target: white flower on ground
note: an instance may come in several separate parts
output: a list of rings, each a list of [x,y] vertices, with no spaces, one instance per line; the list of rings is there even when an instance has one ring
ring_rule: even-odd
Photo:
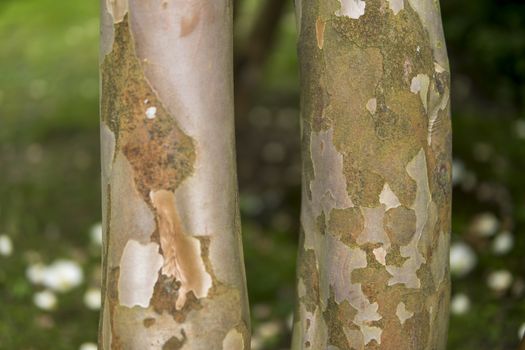
[[[84,343],[80,346],[79,350],[96,350],[98,349],[96,344],[94,343]]]
[[[511,232],[505,231],[500,233],[495,237],[495,238],[492,244],[492,249],[494,253],[498,255],[502,255],[507,253],[512,250],[512,249],[514,245],[514,237]]]
[[[473,144],[473,154],[475,159],[481,162],[485,162],[489,161],[494,152],[492,145],[486,143],[480,142]]]
[[[82,283],[83,279],[83,272],[80,266],[74,261],[62,259],[64,260],[58,260],[48,266],[45,266],[41,264],[36,264],[29,267],[26,272],[26,275],[31,282],[35,284],[41,284],[52,290],[60,292],[66,292]]]
[[[91,227],[89,232],[91,240],[94,244],[98,245],[102,245],[102,236],[103,234],[102,229],[102,225],[100,222],[95,224]]]
[[[290,330],[293,330],[293,326],[294,316],[293,312],[290,312],[290,313],[287,318],[286,321],[287,328]]]
[[[475,187],[477,183],[477,177],[475,173],[471,171],[466,170],[461,182],[461,188],[465,191],[472,191]]]
[[[46,270],[46,266],[40,263],[38,263],[28,267],[26,270],[26,276],[32,284],[42,284]]]
[[[75,262],[71,260],[58,260],[47,268],[47,273],[45,274],[43,284],[48,287],[56,291],[65,292],[81,284],[83,280],[83,272],[80,266]]]
[[[452,314],[457,315],[462,315],[467,313],[470,309],[471,304],[470,300],[468,296],[462,293],[457,293],[459,294],[454,295],[451,300],[451,305],[450,307]]]
[[[263,348],[264,343],[262,339],[258,335],[254,334],[251,338],[251,342],[250,346],[251,350],[259,350]]]
[[[513,283],[512,288],[512,294],[517,297],[522,297],[525,291],[525,280],[521,278],[517,278]]]
[[[525,336],[525,323],[524,323],[519,327],[518,332],[518,336],[520,340],[524,338]]]
[[[98,288],[91,288],[86,291],[86,292],[83,299],[85,304],[89,309],[96,310],[100,309],[101,305],[101,290]]]
[[[515,130],[518,137],[518,138],[523,139],[525,139],[525,120],[521,119],[520,119],[515,122]]]
[[[0,235],[0,255],[4,256],[8,256],[11,255],[13,248],[11,239],[6,235]]]
[[[466,275],[473,270],[477,262],[477,258],[475,253],[470,246],[461,242],[452,244],[450,251],[450,269],[452,274],[461,277]]]
[[[256,304],[253,306],[253,310],[252,312],[254,317],[258,319],[265,319],[269,318],[272,312],[272,311],[271,307],[267,304],[261,303],[260,304]]]
[[[494,214],[490,213],[484,213],[476,216],[473,222],[472,226],[472,230],[478,235],[484,237],[489,237],[494,235],[497,231],[499,227],[499,222],[497,218]]]
[[[33,299],[34,304],[39,308],[45,310],[51,310],[55,308],[57,304],[57,299],[54,293],[48,290],[43,290],[45,291],[38,292],[34,294]]]
[[[460,160],[458,159],[454,159],[452,163],[452,181],[453,185],[456,185],[462,182],[466,174],[466,171],[464,163]]]
[[[511,286],[513,279],[512,274],[507,270],[499,270],[493,272],[489,274],[487,281],[488,287],[493,290],[499,292],[505,291],[507,289]]]
[[[260,336],[263,339],[270,339],[276,337],[281,331],[281,326],[279,322],[277,321],[268,321],[270,322],[265,322],[261,324],[260,325],[256,331]]]

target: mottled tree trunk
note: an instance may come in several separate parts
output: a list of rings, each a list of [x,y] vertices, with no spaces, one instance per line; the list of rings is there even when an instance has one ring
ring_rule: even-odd
[[[299,47],[302,91],[303,195],[301,220],[303,233],[299,256],[298,281],[298,301],[294,329],[293,349],[375,349],[401,350],[444,349],[447,335],[449,287],[448,253],[450,228],[451,190],[451,132],[449,112],[449,71],[438,2],[434,0],[296,0],[296,7],[300,30]]]
[[[249,319],[239,224],[233,125],[232,52],[231,0],[102,0],[101,78],[102,82],[101,119],[103,206],[105,235],[103,263],[104,277],[104,298],[100,334],[100,349],[143,349],[240,350],[249,348]]]

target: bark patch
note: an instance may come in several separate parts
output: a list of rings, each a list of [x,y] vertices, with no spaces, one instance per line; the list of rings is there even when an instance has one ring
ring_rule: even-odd
[[[102,91],[101,110],[102,120],[115,133],[116,141],[116,151],[122,151],[129,161],[134,171],[134,177],[137,188],[142,195],[145,201],[149,200],[149,191],[163,189],[174,190],[186,178],[192,174],[195,161],[195,148],[193,140],[180,129],[144,76],[144,71],[141,62],[136,55],[134,42],[131,35],[127,15],[122,22],[115,25],[115,39],[112,52],[104,58],[101,69],[102,75]],[[154,118],[149,118],[147,112],[154,110]]]
[[[185,305],[188,292],[192,292],[198,298],[203,298],[207,296],[209,290],[212,286],[212,279],[206,270],[201,254],[201,245],[199,239],[186,235],[184,228],[180,220],[175,201],[175,196],[171,191],[161,190],[156,192],[151,192],[151,200],[157,212],[158,224],[160,239],[160,243],[164,259],[164,265],[161,273],[169,277],[174,277],[181,283],[176,304],[177,309],[181,309]]]

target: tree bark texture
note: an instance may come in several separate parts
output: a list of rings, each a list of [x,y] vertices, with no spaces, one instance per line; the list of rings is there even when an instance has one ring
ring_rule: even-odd
[[[445,349],[447,333],[450,279],[448,265],[451,201],[451,129],[449,111],[449,71],[438,0],[296,0],[296,9],[300,33],[298,49],[300,62],[303,164],[302,237],[300,244],[297,287],[298,297],[294,326],[293,349],[375,349],[402,350]]]
[[[234,145],[232,62],[232,10],[230,0],[102,0],[101,75],[101,130],[104,243],[103,265],[104,275],[104,297],[99,339],[101,349],[143,349],[240,350],[249,348],[249,316],[240,233]]]

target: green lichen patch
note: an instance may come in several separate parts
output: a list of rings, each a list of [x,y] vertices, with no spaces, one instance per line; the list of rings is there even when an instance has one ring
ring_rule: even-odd
[[[144,76],[143,64],[136,55],[134,42],[129,27],[129,20],[126,15],[122,22],[115,24],[115,38],[112,51],[105,57],[101,67],[102,90],[101,111],[102,122],[106,123],[115,134],[117,143],[116,150],[123,152],[134,169],[136,186],[147,202],[150,191],[163,189],[174,190],[187,177],[191,175],[195,158],[195,146],[193,140],[180,129]]]
[[[305,295],[298,301],[305,306],[306,310],[313,313],[320,301],[319,279],[319,275],[317,259],[314,250],[310,249],[306,250],[299,248],[299,259],[301,263],[298,267],[298,275],[304,284]]]
[[[386,79],[398,89],[410,82],[411,74],[425,73],[430,76],[433,70],[434,64],[430,40],[427,32],[423,26],[417,13],[407,6],[405,10],[396,15],[385,9],[385,2],[381,0],[368,0],[365,13],[357,22],[347,18],[334,16],[332,19],[333,27],[337,34],[361,48],[372,47],[380,48],[383,55],[386,59],[384,67]]]
[[[328,344],[331,345],[336,346],[340,349],[350,349],[347,337],[345,333],[345,328],[359,331],[359,327],[351,322],[357,314],[357,312],[346,300],[339,304],[335,302],[332,290],[331,295],[328,299],[326,310],[323,313],[323,317],[327,326],[328,332]]]
[[[353,207],[352,208],[342,209],[332,209],[329,220],[328,231],[342,242],[350,246],[355,244],[358,237],[364,229],[364,219],[362,213],[359,208]]]
[[[400,246],[409,244],[416,230],[416,216],[414,210],[402,206],[390,209],[385,213],[384,226],[391,242]]]
[[[400,267],[401,266],[405,263],[408,258],[401,256],[400,247],[401,246],[393,244],[390,248],[386,256],[386,265],[389,266],[396,266]]]

